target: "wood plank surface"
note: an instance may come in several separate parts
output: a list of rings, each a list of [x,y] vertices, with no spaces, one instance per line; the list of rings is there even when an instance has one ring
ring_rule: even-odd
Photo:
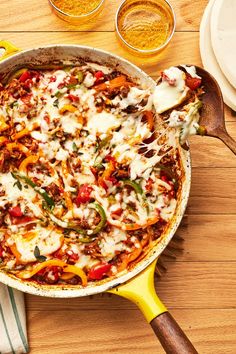
[[[105,311],[93,310],[88,312],[87,309],[75,312],[65,310],[53,312],[54,324],[52,324],[52,315],[42,310],[33,310],[29,312],[30,340],[33,353],[48,354],[54,353],[73,354],[77,353],[82,354],[90,354],[97,353],[106,354],[110,353],[121,354],[127,353],[138,354],[163,354],[164,352],[153,333],[143,319],[141,314],[136,310],[125,310],[125,317],[123,317],[119,309],[115,310],[111,309]],[[173,315],[194,343],[199,352],[203,354],[230,354],[235,353],[235,329],[236,323],[235,310],[216,310],[212,309],[192,310],[174,309]],[[66,320],[71,326],[65,327]]]
[[[192,177],[192,184],[189,201],[188,205],[187,212],[193,214],[236,214],[236,168],[193,168]],[[232,218],[232,223],[235,222],[235,218]]]
[[[175,253],[176,259],[163,255],[161,259],[167,269],[163,276],[155,280],[157,293],[189,336],[201,354],[236,354],[236,170],[236,157],[217,139],[202,137],[192,137],[190,141],[192,160],[192,186],[187,210],[177,234],[184,238],[183,242],[175,241],[171,243],[167,253]],[[95,353],[136,354],[159,354],[164,353],[154,334],[135,305],[122,298],[105,294],[87,298],[71,299],[51,299],[26,295],[29,340],[31,349],[30,354],[91,354]],[[151,58],[137,58],[126,51],[119,43],[114,32],[114,15],[121,0],[106,0],[105,8],[95,23],[81,26],[73,26],[59,19],[52,13],[47,0],[1,0],[0,21],[0,39],[6,39],[23,49],[49,44],[80,44],[96,47],[112,52],[129,60],[143,69],[155,79],[160,71],[171,65],[186,63],[201,65],[199,49],[199,26],[203,12],[208,0],[171,0],[177,16],[177,30],[170,44],[159,56]],[[227,130],[236,139],[236,115],[226,106]]]
[[[51,9],[48,5],[48,0],[24,0],[24,7],[22,7],[22,0],[11,0],[9,6],[9,0],[1,0],[0,27],[2,31],[42,31],[46,32],[51,31],[82,31],[86,30],[95,31],[114,31],[114,21],[116,12],[122,0],[106,0],[104,8],[96,22],[82,25],[72,25],[61,20],[53,14]],[[195,2],[190,0],[171,1],[176,14],[178,31],[197,31],[199,26],[201,16],[208,0],[204,0],[198,1],[198,5],[196,6]],[[9,22],[9,18],[14,18],[14,21]]]

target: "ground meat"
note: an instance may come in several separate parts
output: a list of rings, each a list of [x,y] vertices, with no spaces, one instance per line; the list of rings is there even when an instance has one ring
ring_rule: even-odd
[[[0,152],[0,171],[1,173],[5,173],[9,172],[10,166],[11,155],[9,151],[8,150],[4,150]]]
[[[138,104],[143,107],[147,105],[148,100],[146,97],[145,99],[141,99],[143,100]]]
[[[111,90],[108,92],[104,92],[104,96],[105,94],[107,98],[111,100],[112,100],[119,94],[120,90],[118,87],[117,89],[113,89],[111,92]]]
[[[17,79],[13,79],[8,86],[8,93],[12,95],[15,98],[19,98],[24,96],[29,93],[28,92],[23,86]]]
[[[81,283],[81,281],[79,277],[76,276],[71,279],[67,280],[66,279],[66,283],[72,285],[76,285],[80,283]]]
[[[84,219],[81,219],[80,224],[80,226],[84,229],[89,229],[90,228],[89,224],[86,219],[82,218]]]
[[[23,137],[21,140],[20,138],[20,143],[21,143],[26,146],[26,147],[31,149],[31,151],[36,151],[38,148],[38,143],[29,136],[27,136]]]
[[[165,220],[161,219],[160,219],[158,223],[153,226],[152,225],[153,233],[153,237],[154,239],[158,239],[162,234],[165,227],[167,223]]]
[[[99,240],[97,238],[95,241],[89,244],[86,244],[84,249],[84,253],[87,255],[89,255],[94,258],[97,258],[102,257],[100,248],[98,244]]]
[[[138,107],[133,105],[129,105],[125,110],[124,108],[124,112],[126,112],[128,114],[134,113],[138,111]]]
[[[155,150],[149,150],[145,153],[145,157],[150,158],[154,156],[156,152]]]
[[[56,202],[60,201],[61,197],[60,193],[60,189],[55,183],[51,183],[49,186],[45,187],[46,192],[51,195]]]
[[[106,75],[105,76],[105,81],[109,81],[121,75],[122,74],[118,71],[115,70],[110,73]]]
[[[127,87],[122,87],[120,91],[121,96],[124,98],[126,98],[127,97],[130,90],[130,88],[126,86]]]
[[[128,178],[129,176],[129,172],[127,170],[121,169],[115,172],[115,176],[119,178]]]
[[[5,220],[5,216],[6,218],[7,213],[6,209],[0,208],[0,227],[4,226],[5,224],[6,226]]]

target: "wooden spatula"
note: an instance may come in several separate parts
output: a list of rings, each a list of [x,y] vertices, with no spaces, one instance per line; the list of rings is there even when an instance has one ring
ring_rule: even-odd
[[[212,75],[202,68],[195,66],[197,74],[202,78],[202,84],[205,92],[201,98],[203,105],[200,121],[200,125],[204,127],[206,132],[205,135],[218,138],[222,140],[231,150],[236,155],[236,142],[228,133],[225,126],[224,108],[224,104],[222,95],[221,90],[217,82]]]

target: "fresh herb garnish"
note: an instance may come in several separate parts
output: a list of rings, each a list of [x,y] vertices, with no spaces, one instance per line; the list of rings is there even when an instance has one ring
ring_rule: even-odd
[[[22,180],[35,190],[37,193],[41,195],[44,200],[47,204],[48,208],[53,209],[54,205],[55,207],[55,203],[54,201],[43,188],[41,188],[28,177],[24,175],[17,173],[18,174],[12,173],[11,173],[13,177],[19,181],[20,180]]]
[[[40,254],[40,250],[39,250],[38,246],[35,246],[34,253],[34,255],[38,262],[42,262],[46,261],[47,257],[44,256]]]
[[[17,179],[16,175],[14,174],[16,173],[11,172],[11,176],[15,179]]]
[[[72,147],[72,148],[75,153],[78,149],[78,148],[75,142],[73,142]]]
[[[53,102],[53,106],[58,108],[59,104],[59,102],[58,98]]]
[[[59,91],[57,91],[54,96],[58,98],[62,97],[63,95],[63,93]]]
[[[84,78],[84,76],[82,72],[80,72],[82,71],[78,72],[77,77],[79,85],[80,84],[81,84]]]
[[[10,104],[9,105],[10,108],[18,107],[19,106],[18,101],[15,101]]]
[[[105,169],[104,165],[102,163],[98,163],[93,166],[93,167],[99,170],[101,170]]]
[[[73,89],[77,87],[78,83],[74,84],[69,84],[65,86],[69,89]]]
[[[95,148],[94,152],[96,153],[99,149],[99,143],[97,141],[95,144]]]
[[[110,142],[111,138],[110,134],[109,136],[103,139],[98,143],[97,141],[95,147],[95,152],[99,151],[100,150],[106,146]]]
[[[44,201],[46,200],[43,200],[42,203],[42,209],[45,210],[49,210],[48,204]]]
[[[20,181],[19,180],[17,181],[13,184],[14,188],[16,185],[21,192],[22,189],[22,185]]]

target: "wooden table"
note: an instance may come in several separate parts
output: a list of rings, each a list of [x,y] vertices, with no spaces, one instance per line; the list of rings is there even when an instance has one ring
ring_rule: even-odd
[[[177,259],[166,261],[168,271],[161,279],[156,281],[156,289],[161,298],[191,339],[200,353],[209,354],[236,354],[236,167],[236,158],[221,142],[211,138],[192,137],[191,142],[193,177],[191,195],[187,211],[178,233],[184,237],[183,251],[178,253]],[[109,353],[150,354],[163,352],[151,329],[135,306],[126,300],[108,295],[77,299],[48,299],[26,295],[29,340],[32,354],[56,354]],[[144,59],[138,59],[128,54],[117,42],[114,31],[114,15],[120,1],[107,0],[106,8],[94,26],[74,27],[57,18],[51,11],[46,0],[1,0],[0,23],[1,38],[11,41],[17,46],[24,49],[42,45],[59,43],[82,44],[104,49],[120,55],[143,68],[155,78],[159,71],[173,64],[190,63],[201,65],[199,50],[199,25],[207,0],[171,0],[177,15],[177,30],[168,48],[159,56],[148,62]],[[236,116],[226,108],[227,129],[236,139]]]

